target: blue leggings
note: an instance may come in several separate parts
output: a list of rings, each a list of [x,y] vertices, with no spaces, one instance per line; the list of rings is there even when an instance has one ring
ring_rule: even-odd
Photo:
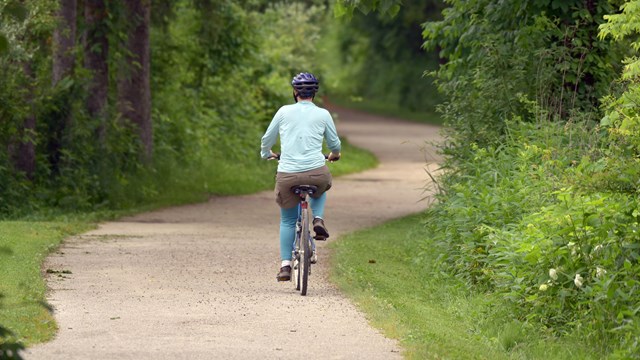
[[[281,209],[280,236],[280,244],[281,260],[292,260],[293,243],[295,238],[295,226],[298,216],[298,206],[287,209]],[[314,217],[323,217],[326,200],[326,192],[316,199],[310,198],[309,202],[313,212]]]

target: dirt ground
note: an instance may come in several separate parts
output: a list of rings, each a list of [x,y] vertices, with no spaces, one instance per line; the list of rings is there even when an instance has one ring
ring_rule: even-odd
[[[387,338],[369,325],[365,316],[328,281],[326,244],[319,243],[319,264],[313,268],[307,297],[300,296],[291,283],[277,283],[275,278],[279,265],[278,236],[279,212],[271,190],[253,195],[211,198],[207,203],[165,209],[101,224],[98,229],[66,240],[61,248],[46,260],[45,268],[71,271],[63,277],[51,276],[46,280],[50,290],[47,301],[54,307],[59,332],[53,341],[30,348],[24,354],[25,359],[281,359],[299,356],[303,359],[396,359],[402,357],[402,349],[396,341]],[[335,179],[327,200],[326,223],[332,236],[328,242],[336,241],[342,234],[381,223],[386,220],[421,211],[428,206],[424,189],[428,179],[425,168],[435,169],[437,160],[433,148],[425,143],[439,140],[439,128],[369,115],[332,107],[340,135],[346,136],[352,144],[369,149],[381,160],[377,169]]]

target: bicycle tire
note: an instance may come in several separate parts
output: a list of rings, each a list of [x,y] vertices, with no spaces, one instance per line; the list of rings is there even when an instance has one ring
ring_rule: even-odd
[[[300,261],[296,258],[294,258],[293,265],[293,270],[292,279],[294,283],[294,286],[296,290],[300,290],[300,282],[301,278],[300,273],[300,264],[299,266]],[[296,248],[298,248],[298,246],[299,240],[296,244]]]
[[[309,219],[308,209],[302,209],[302,223],[300,240],[302,244],[301,245],[300,259],[299,266],[301,281],[300,291],[302,296],[307,295],[308,280],[310,269],[310,259],[311,255],[310,242]]]
[[[292,279],[294,286],[295,290],[300,290],[300,273],[299,260],[300,238],[299,234],[296,234],[296,238],[293,245],[292,258]]]

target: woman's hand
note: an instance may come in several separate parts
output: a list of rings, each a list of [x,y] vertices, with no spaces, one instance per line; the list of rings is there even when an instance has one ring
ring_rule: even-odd
[[[340,159],[341,155],[341,153],[340,152],[336,153],[332,152],[328,155],[327,160],[331,162],[338,161]]]
[[[274,152],[270,150],[270,154],[267,158],[267,160],[279,160],[280,158],[280,154]]]

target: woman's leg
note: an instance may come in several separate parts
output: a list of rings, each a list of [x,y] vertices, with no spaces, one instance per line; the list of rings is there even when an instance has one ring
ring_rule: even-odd
[[[318,217],[323,218],[324,216],[324,210],[326,201],[327,193],[328,192],[324,192],[320,197],[316,198],[310,198],[309,202],[313,212],[314,217]]]
[[[281,260],[283,261],[283,266],[290,265],[290,261],[292,258],[293,244],[295,237],[295,227],[298,215],[298,207],[297,206],[287,209],[281,208],[280,237],[280,246]],[[285,264],[284,261],[288,261],[289,264]]]

